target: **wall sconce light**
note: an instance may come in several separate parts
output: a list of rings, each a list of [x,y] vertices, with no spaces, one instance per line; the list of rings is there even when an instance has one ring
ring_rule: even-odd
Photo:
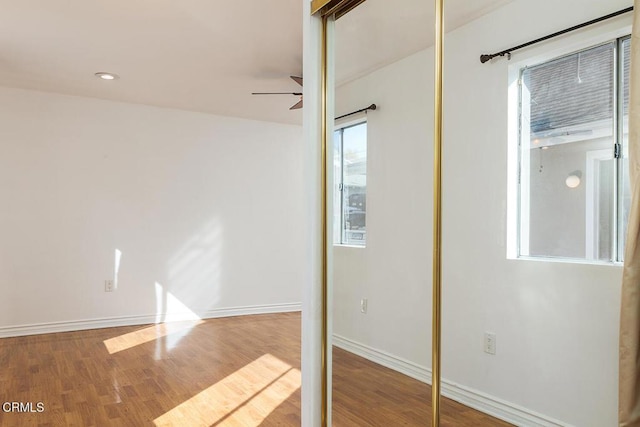
[[[566,186],[572,189],[577,187],[581,184],[582,173],[579,169],[575,171],[571,172],[565,181]]]
[[[103,72],[98,72],[94,74],[96,77],[101,79],[110,81],[111,80],[115,80],[119,78],[118,74]]]

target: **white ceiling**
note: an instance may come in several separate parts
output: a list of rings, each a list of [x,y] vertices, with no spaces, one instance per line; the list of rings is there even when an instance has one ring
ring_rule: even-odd
[[[302,0],[272,0],[234,1],[212,0],[113,0],[109,1],[81,0],[0,0],[0,85],[211,113],[286,123],[301,123],[301,112],[288,110],[298,99],[291,95],[269,96],[250,96],[253,91],[299,92],[299,86],[287,76],[302,74]],[[355,11],[338,21],[337,34],[340,44],[336,54],[338,81],[346,81],[432,45],[433,9],[431,2],[420,0],[368,0]],[[448,0],[447,5],[447,30],[453,29],[511,0]],[[101,71],[117,73],[121,78],[111,83],[97,79],[93,74]]]
[[[368,0],[353,11],[336,21],[336,85],[347,82],[433,45],[435,33],[434,22],[435,2],[427,0]],[[451,31],[513,0],[445,0],[445,31]],[[469,52],[479,57],[481,52]]]

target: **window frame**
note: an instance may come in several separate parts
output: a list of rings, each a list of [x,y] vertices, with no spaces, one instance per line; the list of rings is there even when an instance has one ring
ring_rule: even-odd
[[[623,166],[628,150],[624,143],[624,99],[623,95],[624,85],[622,80],[624,71],[621,52],[624,42],[631,37],[631,29],[630,18],[605,29],[588,29],[560,40],[546,43],[530,49],[527,56],[508,65],[509,82],[508,91],[508,146],[506,255],[507,259],[620,266],[624,255],[623,238],[621,232],[624,228],[622,223],[624,214],[622,194],[625,170]],[[614,181],[613,200],[612,260],[588,259],[586,253],[584,258],[559,257],[547,255],[522,255],[521,250],[523,241],[522,222],[526,217],[522,210],[523,192],[522,119],[521,121],[522,105],[521,91],[522,75],[525,69],[546,63],[573,54],[613,42],[615,43],[614,54],[614,76],[613,143],[611,149],[620,144],[623,154],[614,160],[614,171],[612,175]]]
[[[338,227],[340,232],[339,239],[336,239],[335,227],[333,233],[333,246],[364,249],[367,245],[366,238],[366,226],[365,229],[365,237],[363,244],[358,244],[346,242],[345,236],[344,193],[344,179],[345,175],[344,168],[344,142],[343,137],[345,129],[353,128],[364,124],[368,133],[368,124],[366,116],[348,120],[336,122],[334,125],[332,136],[334,136],[332,146],[334,154],[337,141],[335,137],[336,132],[340,131],[341,137],[339,142],[340,146],[340,171],[341,175],[338,180],[334,173],[333,178],[333,189],[334,193],[333,198],[335,202],[336,196],[335,192],[339,191],[340,208],[339,206],[340,218]],[[368,134],[366,138],[366,147],[367,159],[365,167],[368,171]],[[366,220],[366,208],[365,206],[365,222]],[[341,190],[336,190],[339,185]],[[335,207],[333,209],[335,213]]]

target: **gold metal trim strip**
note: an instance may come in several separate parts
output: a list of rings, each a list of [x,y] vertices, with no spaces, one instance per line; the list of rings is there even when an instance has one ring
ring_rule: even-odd
[[[333,0],[312,0],[311,5],[311,15],[315,14]]]
[[[436,35],[435,52],[434,141],[434,204],[433,271],[432,346],[432,427],[440,427],[441,371],[441,251],[442,229],[442,138],[443,116],[443,73],[444,7],[443,0],[435,0],[436,17],[435,28]],[[366,0],[312,0],[311,15],[321,12],[322,18],[321,123],[321,185],[322,261],[322,354],[321,365],[322,375],[321,426],[327,427],[328,413],[328,335],[328,303],[327,299],[328,281],[327,191],[327,102],[327,17],[336,14],[336,20]]]
[[[335,14],[335,19],[338,19],[343,16],[366,0],[312,0],[311,13],[313,15],[320,12],[321,16],[330,16]]]
[[[327,427],[328,417],[328,362],[329,358],[328,333],[328,235],[327,212],[327,154],[328,134],[327,130],[328,104],[328,51],[327,32],[328,16],[324,15],[322,19],[321,86],[321,217],[322,239],[322,320],[321,349],[322,353],[321,360],[322,383],[321,398],[321,427]]]
[[[435,0],[435,71],[434,94],[434,169],[433,256],[433,279],[432,337],[432,427],[440,426],[441,365],[441,252],[442,230],[442,138],[443,120],[443,76],[444,22],[444,0]]]

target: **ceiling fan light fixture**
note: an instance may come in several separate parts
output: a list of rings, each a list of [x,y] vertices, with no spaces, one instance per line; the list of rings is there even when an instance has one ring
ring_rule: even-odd
[[[98,72],[94,75],[98,78],[109,81],[118,79],[119,77],[117,74],[105,72]]]

